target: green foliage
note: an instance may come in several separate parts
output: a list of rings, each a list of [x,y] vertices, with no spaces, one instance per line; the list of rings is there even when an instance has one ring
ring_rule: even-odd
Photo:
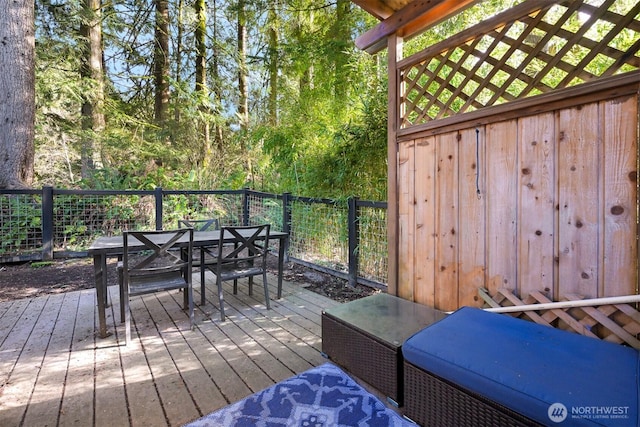
[[[37,262],[33,262],[29,264],[31,268],[32,268],[36,269],[50,266],[54,264],[54,262],[52,261],[41,261]]]
[[[191,9],[185,9],[182,22],[171,22],[172,29],[182,25],[181,56],[172,56],[170,118],[161,130],[153,122],[153,82],[149,65],[154,18],[139,0],[125,0],[117,5],[105,4],[102,23],[106,70],[105,129],[98,135],[87,135],[97,142],[101,162],[89,177],[80,180],[80,144],[88,137],[82,132],[80,110],[83,101],[95,82],[80,79],[81,55],[78,30],[83,4],[75,2],[58,8],[38,1],[38,154],[37,178],[39,183],[57,186],[104,189],[203,188],[240,188],[248,186],[271,191],[338,197],[383,183],[374,193],[384,194],[385,180],[375,174],[384,174],[385,151],[378,150],[371,128],[376,120],[365,116],[376,111],[370,105],[381,93],[369,94],[369,81],[379,85],[379,76],[387,74],[371,64],[373,59],[353,47],[353,28],[363,29],[372,24],[371,17],[350,3],[322,4],[308,0],[277,3],[279,49],[262,56],[260,48],[270,34],[261,25],[272,2],[247,1],[247,25],[250,57],[248,65],[253,81],[250,91],[250,123],[240,131],[236,130],[234,110],[236,63],[234,31],[236,9],[233,2],[218,3],[216,13],[210,15],[210,24],[215,23],[216,33],[210,33],[217,69],[210,63],[210,99],[204,99],[195,90],[192,78],[194,37],[189,26],[193,19]],[[269,123],[267,113],[261,106],[266,104],[268,82],[261,82],[272,59],[268,55],[278,55],[278,123]],[[327,171],[336,168],[338,176],[327,179]],[[208,123],[209,139],[203,136],[204,123]],[[363,151],[354,146],[364,141],[367,145]],[[350,181],[365,178],[367,183]],[[381,159],[366,158],[383,154]]]
[[[36,248],[41,238],[41,214],[40,201],[30,196],[24,196],[19,195],[3,197],[0,201],[0,236],[2,236],[0,244],[0,255],[5,254],[19,254]]]

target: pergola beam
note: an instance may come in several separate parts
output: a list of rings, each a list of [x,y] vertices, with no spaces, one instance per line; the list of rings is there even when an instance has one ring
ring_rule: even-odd
[[[380,0],[352,0],[353,3],[359,6],[359,7],[375,17],[380,20],[383,20],[394,14],[395,10],[386,3]]]
[[[414,0],[396,12],[386,18],[379,24],[356,39],[356,46],[372,55],[387,47],[387,39],[390,35],[394,34],[407,39],[444,20],[472,4],[478,0]],[[386,5],[379,1],[351,0],[356,4],[375,16],[379,16],[365,7],[373,8],[374,4],[380,7]]]

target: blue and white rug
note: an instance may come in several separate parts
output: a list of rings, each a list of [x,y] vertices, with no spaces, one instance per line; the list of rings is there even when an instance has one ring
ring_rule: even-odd
[[[325,363],[274,385],[266,389],[190,423],[186,427],[262,426],[266,427],[285,426],[308,427],[369,426],[415,426],[387,407],[377,398],[365,390],[339,368],[329,363]]]

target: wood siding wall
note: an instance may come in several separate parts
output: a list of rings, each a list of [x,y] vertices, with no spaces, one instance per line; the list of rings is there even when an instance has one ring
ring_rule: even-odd
[[[463,305],[481,306],[477,288],[487,288],[492,295],[500,288],[510,288],[523,298],[531,291],[540,291],[555,301],[568,294],[596,297],[637,294],[638,253],[637,230],[638,97],[636,93],[577,105],[504,120],[496,120],[413,137],[405,135],[397,144],[396,194],[398,205],[398,259],[397,294],[401,297],[444,310],[453,310]]]

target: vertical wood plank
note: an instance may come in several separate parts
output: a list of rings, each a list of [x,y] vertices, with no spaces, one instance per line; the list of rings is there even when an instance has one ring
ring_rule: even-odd
[[[599,188],[598,127],[598,105],[593,103],[579,107],[561,110],[558,119],[559,164],[558,177],[559,210],[558,233],[559,251],[558,278],[556,299],[567,294],[576,294],[589,298],[597,297],[598,291],[598,246]]]
[[[486,216],[487,220],[486,231],[486,276],[486,285],[491,295],[495,295],[499,288],[506,288],[515,289],[517,285],[517,223],[518,201],[517,179],[518,169],[518,129],[516,120],[489,124],[486,128],[486,165],[485,169],[486,185],[483,196],[486,200]]]
[[[415,210],[415,250],[416,256],[414,298],[416,302],[432,307],[435,305],[435,230],[435,181],[434,176],[436,167],[435,146],[435,137],[429,137],[418,140],[415,147],[416,170],[415,175],[415,197],[416,201]]]
[[[18,322],[12,322],[15,326],[0,347],[1,358],[0,358],[2,394],[0,401],[0,426],[15,426],[20,425],[28,406],[29,402],[44,356],[44,350],[59,311],[60,296],[50,297],[46,296],[30,300],[26,309],[20,313]]]
[[[519,135],[520,157],[518,176],[519,184],[518,257],[518,292],[522,298],[534,291],[539,291],[551,296],[553,290],[555,262],[555,251],[554,242],[556,210],[555,193],[555,114],[549,113],[519,119]]]
[[[23,420],[23,424],[28,426],[47,425],[48,421],[57,417],[60,411],[62,398],[66,379],[72,341],[68,325],[73,324],[77,314],[78,308],[79,292],[64,293],[59,304],[59,314],[55,320],[52,332],[47,343],[42,349],[43,357],[40,370],[27,411]]]
[[[398,258],[398,297],[413,301],[414,273],[415,252],[414,245],[415,234],[414,209],[414,204],[415,190],[413,186],[414,180],[414,165],[415,159],[414,148],[415,144],[413,140],[409,142],[399,144],[398,165],[398,223],[399,227],[398,238],[399,243]]]
[[[438,162],[436,176],[436,219],[437,223],[436,262],[436,275],[435,282],[436,292],[435,299],[437,308],[444,311],[458,309],[458,235],[459,231],[458,222],[459,207],[458,202],[458,146],[461,136],[458,131],[436,136],[436,154]]]
[[[484,181],[478,174],[485,175],[483,149],[485,145],[484,130],[474,128],[460,131],[459,156],[459,231],[458,235],[459,249],[458,306],[479,306],[478,288],[484,288],[485,268],[485,200],[482,193],[478,194],[478,189],[483,188]]]
[[[396,34],[392,34],[388,38],[387,66],[388,70],[388,102],[387,106],[388,114],[387,139],[387,163],[388,167],[387,176],[387,197],[388,203],[387,214],[388,266],[388,292],[393,295],[397,295],[398,275],[399,238],[398,207],[398,189],[397,174],[398,150],[397,133],[399,126],[400,85],[402,81],[397,65],[403,54],[403,39]]]
[[[603,113],[602,140],[604,155],[604,177],[603,226],[602,279],[597,296],[610,296],[629,295],[637,293],[636,284],[636,264],[638,259],[637,236],[637,211],[636,207],[637,193],[637,170],[638,142],[637,136],[638,122],[638,102],[635,96],[603,102],[602,109]]]
[[[60,412],[59,425],[64,426],[76,425],[80,426],[92,424],[94,411],[93,393],[94,385],[94,360],[95,338],[94,334],[95,328],[94,321],[96,317],[95,308],[95,290],[82,290],[80,294],[77,317],[70,327],[72,336],[71,352],[68,365],[68,370]],[[113,304],[117,304],[117,300],[113,300]]]
[[[119,323],[120,315],[113,316],[113,309],[120,304],[112,304],[112,310],[107,312],[110,322],[117,322],[113,326],[116,336],[96,340],[95,359],[95,424],[103,426],[127,425],[130,417],[132,427],[148,425],[166,426],[166,418],[148,364],[153,362],[149,360],[137,336],[139,331],[143,330],[143,319],[148,319],[148,313],[143,314],[144,308],[142,296],[130,298],[132,342],[125,346],[124,324]],[[119,298],[117,287],[111,287],[112,302]]]

